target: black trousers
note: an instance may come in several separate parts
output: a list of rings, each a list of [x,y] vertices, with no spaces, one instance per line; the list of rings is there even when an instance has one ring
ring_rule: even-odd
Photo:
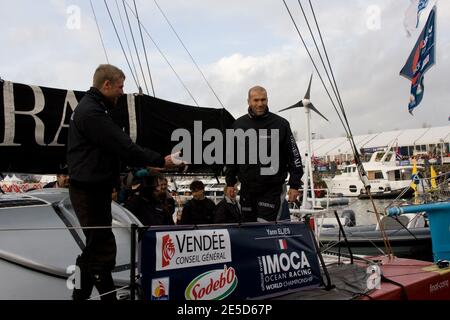
[[[81,274],[81,286],[75,288],[73,294],[73,300],[84,300],[90,298],[94,285],[101,295],[114,290],[115,288],[111,273],[115,266],[116,252],[116,244],[114,235],[111,228],[102,228],[94,229],[82,229],[86,239],[86,245],[81,254],[76,260],[76,264]],[[111,195],[112,189],[107,187],[81,186],[71,181],[69,192],[72,205],[79,221],[82,227],[111,227],[112,223],[111,206]],[[116,300],[116,292],[102,296],[101,300]]]
[[[269,186],[263,191],[259,192],[255,192],[247,188],[243,185],[240,192],[240,198],[241,210],[244,222],[253,222],[258,221],[259,218],[267,221],[274,221],[282,219],[282,213],[284,198],[283,185]]]

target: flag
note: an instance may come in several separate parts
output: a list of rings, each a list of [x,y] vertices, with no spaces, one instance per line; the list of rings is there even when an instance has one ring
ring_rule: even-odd
[[[418,175],[417,165],[416,160],[417,159],[413,158],[413,165],[411,181],[412,179],[410,186],[414,191],[414,196],[415,200],[414,202],[416,205],[419,201],[418,194],[418,185],[420,182],[420,178]]]
[[[434,6],[430,13],[426,23],[406,63],[399,74],[411,80],[411,85],[410,100],[408,106],[408,110],[412,115],[412,111],[419,105],[422,100],[424,91],[424,74],[429,68],[435,64],[435,26],[436,6]]]
[[[434,170],[433,166],[430,166],[431,183],[431,186],[432,190],[436,190],[437,189],[436,178],[437,175],[435,170]]]
[[[279,243],[280,249],[285,250],[287,249],[287,243],[285,239],[279,239]]]
[[[411,36],[412,32],[418,27],[421,12],[425,9],[428,4],[429,0],[412,0],[410,5],[407,10],[405,14],[404,22],[403,23],[408,36],[408,37]]]
[[[316,165],[319,164],[319,160],[314,154],[313,152],[311,160],[312,164]]]
[[[417,187],[417,182],[419,179],[417,173],[417,169],[416,160],[417,159],[413,158],[413,164],[412,175],[411,179],[412,181],[410,185],[410,187],[416,191]]]
[[[396,155],[395,153],[396,159],[397,161],[401,161],[402,160],[402,156],[400,152],[400,149],[397,145],[396,151]]]

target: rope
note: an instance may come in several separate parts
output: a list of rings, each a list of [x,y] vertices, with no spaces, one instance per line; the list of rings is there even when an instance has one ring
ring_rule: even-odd
[[[323,252],[326,252],[335,247],[345,241],[341,240],[339,241],[329,242],[331,243],[326,246],[324,244],[321,251]],[[383,255],[386,255],[384,251],[380,248],[369,238],[365,236],[363,236],[361,237],[369,241],[373,246],[376,249]],[[331,251],[330,253],[332,253]]]
[[[123,53],[125,57],[126,61],[134,80],[136,85],[138,88],[139,89],[140,87],[133,73],[130,63],[126,54],[116,27],[110,11],[107,3],[106,0],[104,0],[104,3],[108,12],[110,19],[115,31],[117,37]]]
[[[101,33],[101,31],[98,22],[93,5],[92,0],[90,0],[90,4],[94,18],[97,28],[101,43],[103,48],[107,63],[109,64],[109,61],[106,49],[104,43]]]
[[[222,102],[202,71],[195,60],[190,52],[187,48],[182,40],[174,28],[172,24],[156,0],[154,0],[155,3],[161,13],[170,27],[181,44],[189,56],[191,60],[194,64],[204,80],[218,101],[222,107],[222,108],[226,108]]]
[[[337,85],[333,69],[330,62],[328,54],[326,48],[318,22],[314,9],[312,5],[311,0],[309,0],[310,7],[312,12],[315,23],[321,42],[326,58],[333,80],[334,86],[336,90],[335,94],[339,105],[340,105],[341,111],[347,125],[346,132],[348,128],[348,137],[351,143],[351,145],[355,158],[356,162],[361,164],[362,171],[364,170],[360,158],[359,153],[356,147],[348,120],[345,111],[338,86]],[[324,66],[325,70],[327,68]]]
[[[344,119],[347,126],[348,132],[349,140],[351,140],[351,145],[355,158],[358,163],[361,163],[358,151],[354,142],[353,137],[351,130],[344,108],[339,89],[337,85],[333,70],[329,58],[326,48],[315,13],[314,9],[310,0],[309,1],[310,7],[312,12],[315,23],[327,61],[329,69],[333,79],[333,83],[332,84],[327,72],[328,78],[333,89],[336,88],[335,95],[341,110]],[[318,47],[317,49],[319,53],[319,56],[321,56]],[[323,62],[322,60],[325,70],[327,70]],[[298,0],[300,5],[301,7],[300,0]],[[304,20],[307,20],[306,15]],[[308,25],[309,27],[309,23],[307,21]],[[317,43],[316,46],[317,48]],[[334,87],[333,85],[334,82]]]
[[[340,94],[335,78],[334,74],[333,69],[331,66],[327,51],[323,39],[319,26],[315,13],[314,9],[310,0],[309,1],[310,7],[313,15],[316,26],[317,29],[320,37],[321,43],[323,47],[326,58],[333,80],[337,92],[338,102],[339,100],[341,106],[343,107],[342,98],[341,100]]]
[[[139,23],[141,24],[142,28],[147,35],[150,39],[166,62],[174,73],[177,78],[188,93],[191,98],[198,107],[199,105],[186,85],[183,81],[167,58],[159,47],[145,27],[140,21]],[[129,5],[126,0],[124,0],[125,4],[131,9]],[[131,11],[135,17],[136,19],[136,16],[132,9]]]
[[[147,94],[149,94],[149,92],[147,84],[143,70],[139,54],[137,48],[133,32],[129,18],[128,13],[128,12],[125,5],[124,0],[122,1],[125,13],[129,28],[136,54],[140,69],[143,79],[145,87],[147,91]]]
[[[313,40],[314,44],[325,71],[335,96],[337,96],[337,94],[334,86],[332,82],[324,61],[321,53],[317,44],[316,39],[312,30],[309,23],[308,19],[301,3],[300,0],[298,0],[298,3],[299,5],[305,20],[311,36]],[[339,103],[339,98],[338,101]]]
[[[117,292],[119,291],[130,287],[131,286],[128,285],[121,287],[111,291],[101,294],[97,296],[92,297],[86,300],[93,300],[112,293]]]
[[[349,137],[349,133],[338,111],[334,101],[331,96],[328,90],[316,64],[315,61],[312,56],[297,25],[288,6],[287,5],[285,0],[283,0],[283,2],[293,23],[296,30],[313,65],[326,92],[342,124],[347,135]]]
[[[132,52],[131,51],[131,47],[130,47],[127,35],[123,21],[119,6],[117,0],[115,0],[116,5],[119,15],[120,20],[121,22],[122,28],[126,41],[129,53],[131,59],[135,74],[137,77],[137,71],[135,63]],[[137,78],[139,86],[140,88],[139,78],[138,76]]]
[[[73,230],[94,229],[130,229],[130,226],[92,226],[90,227],[52,227],[32,228],[2,228],[1,227],[0,232],[7,231],[5,232],[14,231],[43,231],[64,230]]]
[[[138,22],[139,30],[142,44],[144,52],[144,56],[146,60],[147,68],[149,75],[150,82],[154,98],[155,96],[155,92],[152,78],[149,65],[146,49],[145,44],[142,33],[141,24],[139,19],[138,12],[135,0],[133,0],[134,5],[136,14],[136,18]]]
[[[327,76],[339,105],[342,116],[342,118],[326,86],[314,60],[305,42],[288,6],[287,5],[285,0],[282,0],[296,29],[299,36],[309,56],[327,94],[343,126],[352,149],[355,159],[355,161],[358,165],[358,172],[364,184],[365,188],[374,208],[379,224],[380,222],[380,217],[372,197],[370,190],[370,184],[366,185],[366,181],[364,178],[368,176],[365,171],[362,163],[355,143],[352,134],[340,96],[339,90],[338,90],[335,79],[326,49],[315,14],[311,1],[309,3],[314,16],[315,23],[319,33],[321,41],[331,73],[333,78],[336,91],[333,85],[319,49],[307,17],[299,0],[298,2],[314,42],[316,48],[323,66],[326,72]],[[392,249],[386,236],[384,228],[380,224],[380,228],[388,255],[391,257]],[[342,120],[343,117],[346,123]]]
[[[369,189],[367,189],[371,202],[375,212],[378,223],[383,239],[384,244],[386,249],[386,252],[389,258],[390,260],[393,253],[392,248],[390,244],[390,242],[387,236],[384,228],[382,224],[381,223],[381,218],[379,213],[377,209],[370,191],[370,187]]]
[[[296,29],[305,49],[307,52],[319,77],[326,92],[333,106],[346,133],[350,143],[355,159],[358,164],[358,171],[364,183],[363,176],[367,176],[367,175],[362,164],[355,144],[353,138],[345,113],[345,112],[341,106],[341,111],[347,123],[344,123],[340,114],[324,82],[322,77],[312,56],[306,44],[296,23],[289,8],[284,0],[282,0]],[[327,66],[323,65],[325,69],[325,71]],[[317,48],[318,52],[320,50]]]

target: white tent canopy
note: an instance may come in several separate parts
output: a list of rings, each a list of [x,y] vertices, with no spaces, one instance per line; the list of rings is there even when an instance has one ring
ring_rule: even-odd
[[[18,178],[14,173],[10,180],[10,182],[15,183],[22,183],[23,181],[23,180],[19,178]]]
[[[409,129],[354,136],[355,144],[359,151],[362,148],[372,148],[385,147],[393,143],[395,147],[400,147],[439,144],[450,142],[450,126],[437,127],[414,129]],[[317,157],[333,157],[345,155],[352,155],[351,145],[346,137],[336,137],[338,138],[316,139],[311,140],[312,148],[312,154]],[[298,146],[303,157],[306,150],[306,141],[299,141]]]
[[[11,178],[8,174],[2,181],[2,182],[7,183],[7,182],[11,182]]]
[[[430,128],[420,137],[415,141],[415,145],[432,144],[440,143],[445,142],[449,142],[450,138],[450,131],[448,127],[433,127],[435,128]]]

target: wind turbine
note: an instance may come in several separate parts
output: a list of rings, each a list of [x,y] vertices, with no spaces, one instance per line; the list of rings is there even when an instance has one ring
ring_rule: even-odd
[[[306,158],[305,165],[304,180],[305,182],[303,188],[303,199],[301,209],[304,213],[309,213],[309,211],[304,211],[308,209],[314,208],[315,204],[314,184],[313,179],[313,174],[311,162],[311,133],[310,122],[311,114],[310,110],[313,110],[315,112],[327,121],[329,120],[318,111],[310,101],[310,92],[313,74],[311,75],[308,88],[304,98],[295,104],[289,107],[279,110],[279,112],[285,111],[291,109],[304,107],[306,116],[306,136],[307,148],[305,156]],[[307,196],[308,186],[308,179],[311,192],[312,202],[310,207],[307,206],[307,202],[308,200]]]

